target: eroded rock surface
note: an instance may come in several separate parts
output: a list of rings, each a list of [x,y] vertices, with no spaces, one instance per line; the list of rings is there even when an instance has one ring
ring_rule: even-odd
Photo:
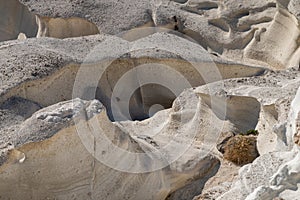
[[[299,8],[300,0],[256,0],[252,1],[216,0],[134,0],[130,1],[108,0],[84,1],[40,0],[0,1],[0,144],[0,199],[148,199],[167,200],[214,199],[298,199],[300,192],[299,142],[300,110],[299,104],[300,92]],[[241,136],[240,133],[257,132],[257,136]],[[247,138],[249,142],[244,144],[242,138]]]
[[[266,0],[262,1],[242,2],[237,3],[231,0],[225,1],[204,1],[200,0],[178,1],[161,0],[143,1],[119,1],[115,0],[95,1],[63,1],[59,0],[43,1],[32,0],[26,1],[20,0],[22,6],[30,11],[32,16],[36,16],[36,27],[38,27],[38,33],[34,36],[41,37],[51,37],[64,38],[89,35],[93,35],[99,33],[118,34],[138,28],[155,27],[162,27],[182,33],[201,45],[211,53],[240,62],[259,64],[276,69],[285,69],[291,67],[295,67],[299,61],[299,15],[298,11],[299,3],[297,0],[291,1],[284,1]],[[149,31],[141,31],[140,29],[139,33],[131,34],[131,37],[137,37],[143,35],[150,35]],[[35,37],[29,33],[28,37]]]
[[[7,160],[1,167],[1,176],[5,181],[1,182],[0,193],[6,198],[19,199],[25,196],[27,198],[52,198],[71,199],[75,196],[79,198],[98,198],[100,194],[102,199],[117,199],[121,196],[126,199],[163,199],[173,192],[189,183],[195,181],[199,184],[205,180],[204,176],[209,176],[214,174],[219,165],[218,159],[208,154],[204,157],[197,158],[202,152],[192,147],[187,153],[170,166],[156,172],[138,174],[134,174],[118,171],[102,164],[93,157],[82,143],[74,125],[74,121],[78,123],[87,123],[87,120],[99,120],[100,123],[105,124],[105,133],[107,137],[112,139],[122,148],[132,152],[141,153],[146,144],[142,143],[139,144],[139,140],[132,140],[131,136],[121,130],[110,122],[101,103],[95,100],[89,102],[76,99],[66,102],[62,102],[44,109],[37,112],[23,123],[18,133],[15,144],[16,148],[9,152]],[[111,162],[121,162],[118,157],[111,157]],[[11,192],[10,187],[20,187],[17,192]],[[110,179],[109,184],[104,185],[100,184],[105,179]],[[130,163],[126,163],[126,153],[123,158],[123,164],[130,165]],[[126,186],[118,187],[120,180]],[[151,168],[151,163],[145,163],[147,168]],[[87,137],[90,131],[85,129]],[[135,160],[138,164],[144,160]],[[94,149],[96,155],[100,150]],[[101,151],[106,150],[109,155],[109,149],[102,149]],[[53,164],[53,168],[48,167]]]
[[[1,7],[0,8],[1,15],[0,24],[0,41],[4,41],[8,40],[17,39],[18,35],[21,33],[25,34],[28,37],[35,37],[37,34],[38,29],[38,25],[36,23],[36,18],[34,14],[30,12],[26,6],[22,4],[17,0],[13,0],[9,1],[5,0],[1,0],[0,3]]]

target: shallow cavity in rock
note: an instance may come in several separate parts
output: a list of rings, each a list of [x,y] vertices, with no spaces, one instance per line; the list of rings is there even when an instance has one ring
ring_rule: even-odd
[[[26,35],[26,37],[35,37],[37,33],[38,29],[38,27],[36,23],[36,18],[34,14],[29,11],[27,7],[23,5],[17,0],[0,0],[0,42],[8,40],[17,39],[19,34],[22,33]]]

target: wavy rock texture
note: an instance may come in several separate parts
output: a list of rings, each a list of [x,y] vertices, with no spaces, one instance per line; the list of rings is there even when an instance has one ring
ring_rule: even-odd
[[[66,0],[0,0],[0,191],[0,199],[148,199],[167,200],[252,199],[299,199],[300,167],[300,116],[299,112],[300,60],[300,0],[259,0],[238,2],[233,0],[132,0],[128,1],[112,0]],[[256,155],[248,162],[235,164],[229,161],[243,160],[237,156],[247,156],[247,147],[239,148],[246,152],[226,153],[218,147],[255,130],[259,133],[252,141],[251,150]],[[255,136],[243,136],[250,139]]]
[[[233,182],[229,191],[220,190],[217,185],[206,190],[218,193],[213,198],[220,199],[272,199],[278,197],[285,199],[297,199],[296,195],[299,194],[297,190],[298,176],[298,171],[296,161],[298,163],[297,148],[294,143],[294,134],[297,133],[297,126],[298,120],[297,116],[298,100],[299,92],[297,93],[299,86],[299,73],[295,70],[281,72],[269,72],[260,77],[245,78],[233,80],[224,81],[225,91],[226,95],[242,95],[254,97],[260,102],[261,111],[257,123],[254,128],[259,131],[257,142],[258,150],[261,156],[256,159],[252,164],[244,166],[239,170],[239,174]],[[203,91],[207,92],[205,85],[196,89],[199,91]],[[203,198],[200,195],[199,199]],[[283,170],[293,168],[285,171]],[[293,190],[297,192],[289,191]]]
[[[41,110],[37,112],[23,123],[14,143],[18,147],[9,152],[7,160],[1,167],[1,178],[6,181],[1,182],[0,193],[5,199],[36,198],[40,199],[49,198],[70,199],[74,198],[87,199],[99,198],[104,199],[119,199],[121,195],[124,199],[164,199],[172,192],[186,184],[195,180],[201,180],[198,184],[204,181],[206,176],[213,174],[218,166],[218,160],[212,156],[208,155],[199,160],[196,155],[198,150],[191,151],[184,156],[169,167],[152,173],[134,174],[117,171],[102,164],[93,157],[82,144],[79,136],[74,126],[73,119],[79,120],[84,124],[88,120],[99,120],[105,127],[107,137],[114,139],[118,146],[123,148],[132,152],[142,152],[141,144],[135,142],[128,134],[112,124],[108,119],[101,103],[95,100],[89,102],[76,99],[72,101],[60,103]],[[11,192],[10,189],[13,185],[18,188],[18,192]],[[104,179],[110,183],[102,185]],[[189,166],[184,166],[187,161],[191,162]],[[137,164],[143,160],[136,160]],[[95,153],[99,153],[96,148]],[[122,183],[122,187],[117,186]],[[126,158],[123,158],[126,164]]]
[[[200,0],[178,1],[162,1],[158,0],[154,1],[129,1],[131,2],[109,0],[101,1],[41,1],[32,0],[28,1],[20,1],[26,5],[37,17],[38,30],[37,37],[54,37],[63,38],[95,34],[99,32],[103,33],[116,34],[135,28],[150,27],[164,27],[178,31],[190,37],[209,51],[215,54],[238,61],[258,63],[262,65],[277,69],[282,69],[295,66],[299,61],[298,39],[299,35],[297,1],[276,1],[272,0],[237,3],[233,1],[204,1]],[[289,24],[286,26],[281,26],[281,24]],[[142,34],[141,30],[138,34]]]

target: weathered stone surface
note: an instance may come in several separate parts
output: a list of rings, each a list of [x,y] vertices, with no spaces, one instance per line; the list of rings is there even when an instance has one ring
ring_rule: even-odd
[[[258,136],[258,149],[260,154],[281,150],[290,150],[293,145],[292,136],[289,132],[289,126],[287,123],[290,119],[289,114],[291,103],[297,92],[300,83],[299,74],[297,70],[292,69],[288,71],[268,72],[264,75],[259,77],[244,78],[227,80],[224,81],[224,88],[218,91],[215,91],[216,94],[221,93],[228,95],[250,96],[256,98],[260,103],[260,112],[259,116],[255,116],[257,120],[250,120],[254,123],[251,129],[256,129],[260,133]],[[208,88],[205,86],[201,86],[195,91],[208,93]],[[245,112],[245,114],[246,118],[252,116]],[[238,101],[243,102],[243,99]],[[251,106],[252,110],[255,107]]]
[[[299,21],[300,17],[300,12],[299,10],[300,6],[299,1],[295,0],[291,0],[288,5],[288,9],[293,15],[294,13],[294,15]]]
[[[101,33],[116,34],[136,28],[155,27],[163,27],[180,32],[191,38],[212,53],[217,54],[222,57],[232,59],[237,61],[258,63],[276,69],[283,69],[296,66],[299,61],[299,46],[298,42],[299,34],[298,21],[297,17],[299,18],[297,9],[299,4],[297,0],[293,1],[282,1],[268,0],[237,3],[231,0],[225,1],[193,1],[195,0],[183,1],[156,0],[150,1],[119,1],[115,0],[95,1],[63,1],[59,0],[43,1],[32,0],[26,1],[21,0],[21,3],[28,7],[32,15],[37,15],[38,37],[52,37],[63,38],[90,35]],[[288,24],[286,27],[280,24]]]
[[[169,166],[161,170],[149,173],[135,174],[121,172],[106,166],[97,160],[88,152],[74,126],[74,121],[78,123],[87,123],[86,120],[99,120],[100,123],[105,124],[105,133],[107,137],[113,139],[121,147],[132,152],[143,152],[144,143],[139,143],[140,139],[134,141],[131,137],[110,122],[105,113],[104,108],[100,102],[96,100],[89,102],[76,99],[72,101],[60,103],[41,110],[36,113],[30,118],[23,123],[18,134],[16,145],[18,147],[10,151],[7,160],[0,168],[0,175],[4,181],[0,183],[1,185],[0,194],[6,198],[18,199],[22,197],[31,198],[72,199],[75,194],[78,198],[97,198],[101,196],[101,199],[119,199],[121,195],[124,199],[163,199],[178,189],[195,181],[199,184],[204,184],[206,177],[213,175],[218,167],[218,160],[209,154],[203,157],[197,158],[201,152],[193,147],[181,157]],[[118,157],[112,157],[109,159],[117,159],[113,162],[121,163]],[[110,180],[108,184],[101,184],[103,179]],[[18,191],[13,191],[8,188],[18,187]],[[178,191],[177,196],[183,196],[182,192]],[[117,187],[120,181],[124,187]],[[130,165],[126,161],[126,155],[123,156],[125,163]],[[197,187],[191,194],[196,195]],[[99,150],[96,149],[94,153],[97,154]],[[136,160],[137,164],[143,160]],[[89,134],[89,130],[86,130],[86,134]],[[160,149],[160,144],[156,148]],[[107,148],[108,154],[111,153]],[[143,163],[147,165],[151,163]]]
[[[299,139],[300,55],[299,0],[256,0],[252,1],[216,0],[132,0],[128,1],[112,0],[81,1],[45,0],[0,0],[0,183],[0,199],[166,199],[170,200],[197,199],[298,199],[300,194]],[[251,149],[251,158],[244,162],[234,156],[240,155],[246,158],[245,149]],[[258,136],[241,136],[236,134],[258,131]],[[228,147],[240,147],[241,137],[249,140],[251,144],[243,144],[241,149]],[[244,166],[237,166],[227,160],[233,161]]]
[[[28,6],[31,11],[39,16],[49,17],[54,18],[71,18],[73,17],[82,18],[92,22],[92,23],[96,24],[100,32],[114,34],[137,27],[152,23],[151,12],[151,7],[153,4],[149,1],[144,0],[140,1],[135,0],[130,2],[126,1],[110,0],[101,0],[94,1],[90,0],[86,1],[71,1],[53,0],[49,1],[45,0],[44,1],[34,0],[21,0],[24,5]]]
[[[34,14],[30,12],[26,6],[22,4],[17,0],[12,0],[8,1],[6,0],[1,0],[0,3],[1,7],[0,8],[1,17],[0,20],[0,42],[3,41],[8,40],[17,39],[19,33],[23,33],[28,37],[35,37],[37,34],[38,29],[38,25],[36,23],[36,18]]]
[[[248,195],[252,192],[258,187],[264,185],[268,186],[269,184],[270,178],[274,175],[281,165],[293,159],[296,153],[290,152],[282,152],[278,153],[274,153],[262,155],[251,164],[243,167],[239,170],[239,179],[234,184],[230,190],[224,194],[218,197],[217,199],[231,199],[233,198],[238,199],[246,199]],[[272,197],[268,198],[272,200]]]
[[[13,96],[19,96],[37,102],[42,105],[46,106],[72,98],[72,90],[79,67],[84,67],[90,63],[95,63],[95,71],[100,67],[97,63],[102,61],[98,61],[97,54],[101,52],[101,46],[109,44],[113,42],[118,48],[127,50],[129,42],[120,38],[106,35],[88,36],[87,37],[61,40],[44,38],[21,41],[5,42],[2,47],[0,62],[4,67],[1,72],[0,103]],[[176,70],[188,80],[191,86],[198,86],[213,81],[210,77],[203,79],[206,66],[217,72],[218,79],[225,78],[240,77],[257,75],[263,73],[266,69],[259,67],[246,65],[212,57],[208,59],[204,53],[199,52],[200,57],[195,58],[187,53],[192,48],[196,51],[199,47],[195,44],[189,42],[179,37],[165,33],[156,33],[156,34],[137,40],[134,44],[142,46],[149,46],[153,52],[159,51],[150,55],[149,51],[129,54],[115,60],[110,67],[104,68],[104,75],[110,78],[109,82],[105,77],[101,77],[99,85],[95,85],[90,87],[99,87],[107,97],[111,97],[111,88],[107,87],[109,85],[114,86],[123,74],[144,63],[148,63],[155,62],[167,65]],[[186,58],[191,60],[196,59],[199,65],[200,70],[194,67]],[[173,51],[169,52],[159,49],[170,44]],[[177,90],[180,92],[187,87],[181,86]],[[89,72],[90,79],[95,76],[93,72]],[[114,52],[113,47],[106,52]],[[105,106],[111,106],[106,104],[105,100],[102,99]],[[176,44],[172,45],[171,42],[176,40]],[[159,92],[159,88],[151,92]],[[175,97],[171,97],[169,101],[173,101]],[[117,67],[123,66],[122,71]],[[166,107],[171,107],[169,102]],[[101,88],[100,85],[108,85]],[[26,50],[31,49],[29,53]]]

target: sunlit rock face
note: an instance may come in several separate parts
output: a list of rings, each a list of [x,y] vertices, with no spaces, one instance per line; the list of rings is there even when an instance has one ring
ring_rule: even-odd
[[[128,1],[110,0],[63,1],[59,0],[0,0],[0,199],[97,199],[110,200],[129,199],[163,200],[254,199],[299,199],[300,166],[300,122],[299,91],[300,81],[299,14],[300,4],[299,0],[259,0],[238,2],[233,0],[132,0]]]

